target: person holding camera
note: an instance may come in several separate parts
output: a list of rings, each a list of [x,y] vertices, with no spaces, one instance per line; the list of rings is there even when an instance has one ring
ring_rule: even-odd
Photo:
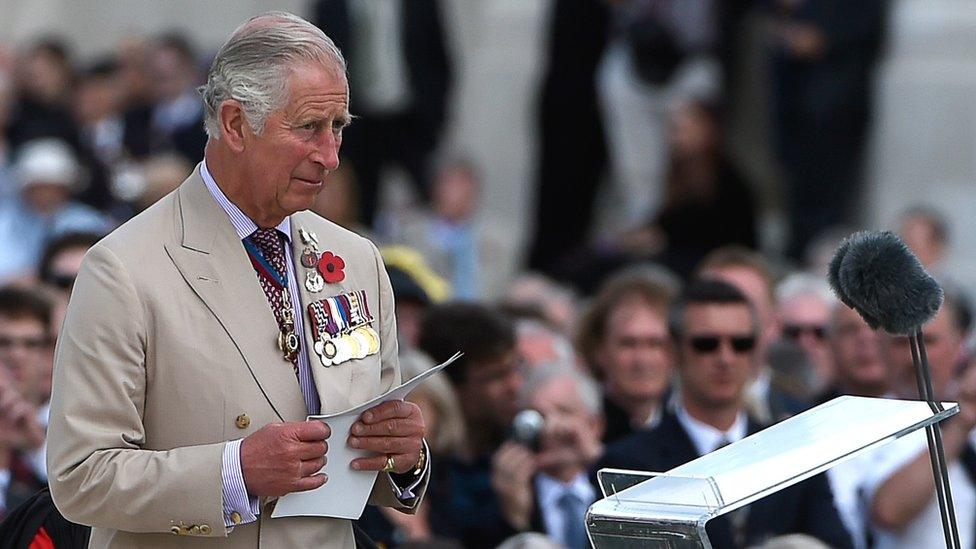
[[[555,363],[540,366],[528,374],[519,399],[524,409],[516,420],[515,436],[501,445],[492,460],[492,484],[505,519],[517,531],[535,530],[544,533],[569,549],[589,547],[585,529],[585,512],[599,496],[588,480],[588,470],[602,452],[601,438],[604,426],[599,385],[591,378],[569,365]],[[542,417],[534,429],[527,428],[525,418]]]

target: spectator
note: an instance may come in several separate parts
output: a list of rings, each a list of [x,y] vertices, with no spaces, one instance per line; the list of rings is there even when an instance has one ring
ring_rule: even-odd
[[[80,128],[82,138],[98,160],[106,166],[114,167],[126,157],[123,141],[124,134],[123,107],[124,98],[117,64],[110,60],[104,60],[96,63],[80,75],[74,94],[73,108],[75,118]]]
[[[523,408],[531,408],[541,413],[545,421],[536,449],[515,441],[506,441],[493,458],[492,485],[498,497],[503,514],[510,526],[519,531],[533,530],[545,533],[568,549],[584,549],[590,547],[585,530],[585,510],[599,497],[588,479],[587,471],[602,452],[601,436],[603,428],[600,391],[597,383],[574,368],[572,364],[555,363],[538,367],[527,376],[520,398]]]
[[[473,300],[482,298],[484,293],[484,282],[481,274],[488,266],[490,246],[476,220],[479,209],[479,197],[481,190],[480,176],[472,164],[464,160],[451,160],[444,163],[437,172],[431,190],[431,209],[417,214],[409,215],[397,221],[398,228],[394,240],[419,250],[437,273],[449,281],[453,289],[454,297],[461,300]]]
[[[857,220],[855,208],[861,199],[862,159],[871,112],[871,76],[881,48],[887,1],[865,0],[854,5],[844,0],[797,1],[793,0],[766,1],[771,19],[767,41],[771,66],[771,93],[776,151],[785,176],[787,207],[791,232],[790,256],[799,259],[810,241],[827,228]]]
[[[746,390],[759,358],[760,320],[750,300],[730,284],[716,280],[697,280],[689,283],[682,297],[671,309],[669,330],[678,354],[677,370],[681,389],[677,396],[674,410],[666,410],[659,424],[653,429],[636,433],[609,446],[596,469],[608,467],[652,471],[666,471],[762,429],[764,425],[746,412]],[[827,480],[822,476],[816,476],[757,501],[733,513],[710,520],[705,528],[714,548],[746,547],[773,536],[790,533],[810,534],[836,548],[851,547],[851,541],[833,505],[833,499]]]
[[[733,244],[753,248],[758,244],[756,225],[758,221],[751,185],[742,176],[725,155],[721,115],[716,105],[700,100],[687,100],[672,111],[670,127],[670,158],[667,170],[662,208],[646,227],[627,235],[630,255],[652,256],[686,279],[703,257],[715,248]]]
[[[446,371],[457,394],[465,427],[466,441],[458,454],[434,467],[438,478],[431,480],[426,502],[430,506],[431,526],[436,534],[458,539],[468,548],[494,547],[513,532],[504,519],[491,485],[491,465],[493,457],[504,440],[518,407],[517,397],[524,381],[513,327],[506,317],[486,306],[468,303],[449,303],[430,308],[422,324],[419,347],[435,361],[442,362],[459,350],[466,353]]]
[[[606,130],[611,170],[621,190],[617,219],[628,229],[655,216],[661,206],[667,162],[668,107],[688,98],[709,98],[717,95],[721,74],[713,52],[718,37],[716,3],[711,0],[672,0],[666,1],[626,0],[611,3],[611,37],[597,72],[597,90]]]
[[[630,271],[623,273],[608,281],[595,299],[581,321],[577,345],[587,364],[602,383],[604,391],[603,414],[607,423],[603,439],[607,444],[638,430],[653,427],[660,419],[670,385],[674,357],[667,331],[667,310],[677,289],[671,279],[660,273],[650,276],[646,273]]]
[[[949,227],[948,222],[942,214],[933,208],[922,206],[915,206],[905,210],[900,216],[898,232],[901,237],[927,270],[937,272],[944,267],[949,241]]]
[[[382,247],[381,251],[394,292],[399,347],[401,355],[418,348],[422,322],[427,310],[431,305],[442,302],[450,297],[450,285],[430,269],[422,255],[413,249],[399,246]]]
[[[428,193],[425,185],[430,155],[437,147],[447,112],[447,95],[451,80],[451,74],[439,0],[416,0],[392,2],[371,2],[360,0],[320,0],[314,3],[312,20],[331,36],[350,61],[350,94],[358,100],[356,108],[361,118],[345,134],[344,149],[357,177],[360,194],[360,221],[372,228],[379,205],[380,179],[386,167],[400,167],[406,171],[420,197],[425,201]]]
[[[110,220],[91,208],[71,200],[71,192],[77,185],[80,176],[77,162],[69,147],[61,141],[46,139],[27,143],[19,151],[17,173],[20,183],[20,196],[15,200],[8,200],[0,204],[0,279],[24,273],[34,268],[47,242],[67,232],[80,231],[107,232],[111,227]]]
[[[525,363],[527,370],[532,370],[545,364],[556,363],[577,366],[577,357],[569,339],[553,329],[543,322],[532,318],[519,318],[516,322],[517,345],[521,356]]]
[[[834,381],[815,401],[822,403],[842,395],[850,395],[872,397],[892,397],[892,371],[882,355],[881,335],[871,329],[858,313],[841,303],[835,301],[830,317],[828,332],[829,346],[836,367]],[[873,451],[860,454],[831,468],[826,473],[835,497],[835,504],[842,519],[850,532],[856,548],[861,549],[869,546],[867,526],[869,511],[864,499],[871,470],[877,465],[879,453]]]
[[[148,53],[148,64],[152,81],[153,103],[148,107],[138,105],[126,113],[126,127],[125,144],[130,153],[139,159],[158,152],[175,152],[186,158],[188,162],[195,163],[203,156],[206,136],[203,126],[204,110],[196,89],[201,82],[201,75],[192,46],[186,38],[176,31],[160,36]]]
[[[775,300],[781,337],[797,344],[805,353],[813,367],[812,384],[807,386],[802,394],[795,397],[805,400],[810,400],[834,383],[835,367],[827,339],[827,332],[832,309],[837,302],[823,278],[797,273],[786,278],[776,287]]]
[[[44,250],[38,268],[38,278],[52,294],[53,304],[51,324],[51,334],[59,333],[73,285],[79,271],[83,257],[90,247],[94,245],[101,237],[98,233],[73,232],[65,234],[51,241]]]
[[[535,273],[524,273],[518,276],[510,283],[507,295],[503,299],[503,305],[511,311],[534,311],[538,318],[560,333],[567,336],[575,333],[578,314],[577,297],[571,289],[558,283],[544,275]]]
[[[696,270],[698,277],[722,280],[734,286],[750,299],[758,316],[760,329],[758,333],[757,349],[759,361],[753,363],[756,369],[749,391],[749,403],[752,412],[763,423],[774,423],[807,409],[807,405],[771,385],[771,369],[768,364],[768,346],[779,337],[780,327],[775,312],[774,281],[772,271],[765,258],[757,252],[737,246],[718,248],[704,258]]]
[[[46,452],[45,431],[47,425],[53,358],[53,338],[50,330],[51,306],[38,292],[9,286],[0,289],[0,492],[8,492],[7,509],[11,509],[41,486],[47,479],[45,463]],[[0,501],[0,515],[5,504]],[[10,485],[4,487],[4,477]]]
[[[924,328],[925,345],[930,364],[935,399],[942,401],[959,401],[960,413],[940,424],[958,526],[960,546],[971,547],[976,539],[976,453],[973,442],[976,431],[976,369],[963,362],[963,343],[966,331],[961,298],[947,292],[945,301],[936,316]],[[876,549],[935,547],[944,543],[939,508],[936,501],[933,477],[924,434],[919,430],[877,450],[878,459],[866,482],[874,544]],[[913,365],[907,339],[903,337],[890,337],[885,339],[884,350],[896,379],[902,383],[902,395],[916,398]]]
[[[58,138],[73,145],[77,144],[78,131],[68,108],[74,77],[68,46],[58,38],[48,37],[35,42],[23,52],[16,67],[17,106],[9,127],[9,138],[13,147],[17,148],[30,141],[43,138]]]

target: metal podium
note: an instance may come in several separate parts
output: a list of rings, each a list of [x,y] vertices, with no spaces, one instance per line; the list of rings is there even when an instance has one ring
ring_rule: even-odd
[[[958,413],[958,404],[944,402],[944,411],[934,412],[927,402],[847,396],[842,396],[664,473],[604,469],[597,473],[604,497],[590,507],[586,516],[586,524],[591,543],[598,549],[623,549],[655,547],[670,549],[712,549],[705,531],[706,522],[822,472],[838,463]]]

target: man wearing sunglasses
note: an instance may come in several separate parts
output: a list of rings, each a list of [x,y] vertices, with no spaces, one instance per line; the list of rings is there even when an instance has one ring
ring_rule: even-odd
[[[718,280],[695,280],[689,284],[669,315],[669,330],[678,355],[678,388],[675,409],[666,411],[657,428],[635,434],[610,446],[597,466],[652,471],[667,471],[762,429],[764,425],[749,416],[746,406],[746,391],[758,359],[757,349],[758,317],[749,300],[732,285]],[[820,475],[766,497],[732,514],[713,519],[706,527],[713,548],[735,548],[751,546],[771,537],[792,533],[802,533],[818,538],[832,547],[852,547],[850,538],[834,507],[832,494],[825,478]]]

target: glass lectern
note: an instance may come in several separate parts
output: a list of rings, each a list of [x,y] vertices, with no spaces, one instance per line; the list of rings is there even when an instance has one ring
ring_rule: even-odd
[[[958,404],[945,402],[943,411],[935,413],[926,402],[847,396],[842,396],[664,473],[603,469],[598,474],[604,497],[593,504],[587,514],[586,523],[591,543],[598,549],[622,549],[656,547],[671,549],[711,549],[705,530],[707,520],[733,511],[765,496],[804,480],[856,455],[942,420],[958,412]]]

